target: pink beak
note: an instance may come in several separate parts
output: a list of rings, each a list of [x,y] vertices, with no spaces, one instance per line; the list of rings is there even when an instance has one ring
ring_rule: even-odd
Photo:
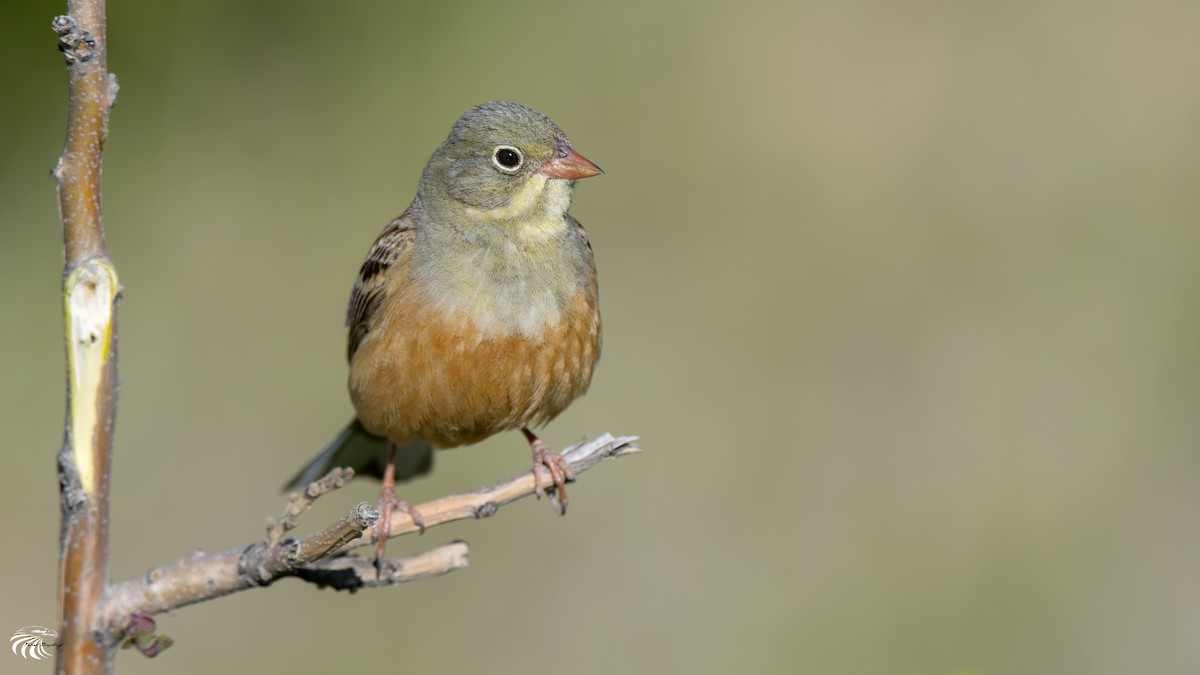
[[[604,173],[602,169],[595,164],[578,153],[566,143],[560,145],[558,154],[541,166],[539,172],[552,178],[571,180],[575,180],[594,176]]]

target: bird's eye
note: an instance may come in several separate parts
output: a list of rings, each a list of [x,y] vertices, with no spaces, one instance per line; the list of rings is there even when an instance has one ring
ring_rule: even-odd
[[[523,162],[523,156],[517,148],[505,145],[501,145],[496,147],[493,152],[492,159],[493,164],[502,172],[510,174],[515,173],[521,166]]]

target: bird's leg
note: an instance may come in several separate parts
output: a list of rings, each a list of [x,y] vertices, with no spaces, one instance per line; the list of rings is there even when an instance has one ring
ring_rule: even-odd
[[[380,495],[378,508],[381,515],[375,529],[377,553],[375,564],[377,575],[381,573],[386,545],[390,531],[391,517],[394,509],[400,509],[409,514],[422,535],[425,530],[425,524],[419,513],[405,500],[398,499],[395,490],[395,462],[398,448],[397,443],[392,441],[390,450],[389,459],[385,469]]]
[[[523,427],[522,431],[531,446],[533,461],[533,473],[535,484],[535,493],[540,497],[543,492],[538,471],[538,466],[545,466],[549,471],[556,490],[556,496],[559,515],[565,515],[568,501],[564,483],[574,480],[574,475],[568,463],[560,454],[553,451],[527,427]]]

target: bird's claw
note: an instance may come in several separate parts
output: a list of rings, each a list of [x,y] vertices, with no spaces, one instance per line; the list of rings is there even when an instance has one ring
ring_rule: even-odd
[[[569,464],[562,455],[552,451],[545,443],[539,439],[531,441],[533,460],[534,493],[540,498],[544,491],[542,485],[538,468],[543,465],[549,471],[555,490],[551,498],[556,504],[556,510],[559,515],[565,515],[568,502],[565,484],[575,478]]]
[[[377,573],[381,575],[387,541],[390,534],[390,526],[393,510],[399,510],[408,514],[417,528],[420,534],[424,534],[426,528],[425,523],[419,512],[405,500],[398,499],[394,491],[385,487],[381,493],[378,508],[381,516],[374,529],[374,534],[376,545],[376,552],[375,565]]]

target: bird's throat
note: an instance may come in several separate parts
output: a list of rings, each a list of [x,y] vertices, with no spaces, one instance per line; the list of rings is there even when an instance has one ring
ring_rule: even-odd
[[[527,240],[533,243],[561,235],[565,227],[564,216],[569,208],[574,187],[570,181],[550,179],[544,175],[535,173],[530,176],[505,204],[492,208],[465,207],[466,217],[472,222],[489,225],[516,239]]]
[[[570,202],[571,186],[564,180],[543,180],[526,187],[505,206],[486,210],[469,208],[457,215],[455,228],[427,228],[414,253],[415,272],[432,295],[431,300],[450,313],[463,312],[501,334],[515,331],[531,337],[541,334],[547,325],[558,321],[566,307],[584,285],[587,265],[583,247],[565,214]]]

